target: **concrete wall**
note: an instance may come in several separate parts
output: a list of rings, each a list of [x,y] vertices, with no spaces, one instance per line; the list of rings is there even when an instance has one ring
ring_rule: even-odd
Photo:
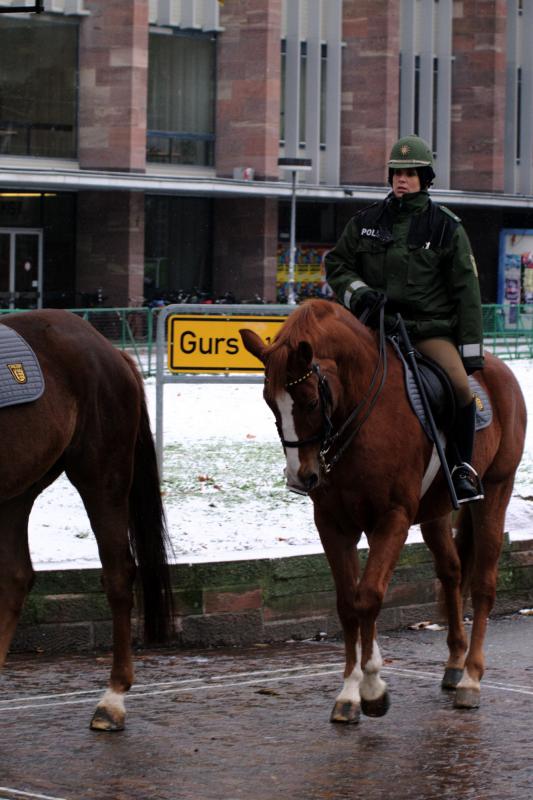
[[[320,635],[336,636],[340,633],[333,584],[325,556],[319,555],[264,560],[176,566],[172,568],[177,613],[175,647],[239,646],[260,643],[310,638]],[[35,586],[29,598],[12,647],[12,651],[49,653],[96,650],[111,645],[111,624],[108,606],[101,589],[99,570],[71,570],[38,573]],[[389,588],[379,622],[379,630],[399,628],[423,620],[439,618],[436,600],[437,585],[431,556],[424,544],[407,546],[403,552]],[[495,613],[507,613],[533,604],[533,540],[505,544],[500,564],[499,590]],[[367,552],[361,551],[363,561]]]

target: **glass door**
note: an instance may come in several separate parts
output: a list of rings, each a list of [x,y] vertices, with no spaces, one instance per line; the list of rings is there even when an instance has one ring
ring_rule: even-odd
[[[43,275],[42,258],[42,231],[35,229],[8,229],[2,228],[0,232],[0,307],[29,309],[42,307],[42,279]]]

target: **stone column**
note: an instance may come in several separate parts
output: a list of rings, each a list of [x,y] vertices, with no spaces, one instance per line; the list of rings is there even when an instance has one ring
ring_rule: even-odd
[[[399,70],[400,23],[399,11],[400,3],[396,0],[343,0],[343,40],[346,44],[342,57],[341,162],[341,184],[385,185],[387,173],[386,165],[392,145],[398,136]]]
[[[218,39],[217,64],[216,161],[217,176],[232,177],[234,168],[251,167],[255,172],[255,179],[276,179],[280,176],[278,166],[280,126],[281,0],[233,0],[222,7],[220,22],[223,30]],[[251,299],[255,293],[270,301],[275,300],[276,253],[277,239],[277,201],[260,199],[234,199],[214,202],[214,291],[218,294],[232,290],[239,299]]]
[[[506,0],[464,0],[454,3],[453,38],[453,52],[455,57],[452,76],[452,105],[451,188],[463,190],[502,191],[504,186],[504,136],[506,64],[505,60]]]
[[[217,63],[216,162],[217,176],[232,177],[234,167],[253,167],[257,178],[278,178],[277,158],[279,154],[280,111],[281,19],[281,0],[233,0],[222,7],[220,21],[223,31],[218,38]]]
[[[110,2],[106,0],[90,0],[87,6],[91,14],[83,19],[80,28],[79,153],[80,167],[90,169],[116,169],[132,171],[145,171],[147,82],[148,70],[148,0],[129,0],[125,2]]]
[[[80,168],[84,169],[144,172],[146,144],[146,107],[148,68],[148,0],[129,0],[123,3],[104,0],[89,0],[87,7],[91,13],[81,21],[80,29],[79,157]],[[144,267],[144,195],[140,193],[118,192],[82,192],[78,194],[77,291],[92,292],[102,286],[107,305],[136,306],[142,304]]]
[[[214,260],[214,291],[217,296],[229,291],[233,292],[238,300],[252,300],[256,294],[268,302],[276,302],[276,252],[278,237],[277,200],[258,198],[252,198],[216,200],[214,204],[216,253]]]
[[[80,192],[78,196],[78,227],[77,244],[78,266],[76,291],[94,293],[101,288],[107,306],[141,306],[143,301],[144,261],[144,194],[131,192]]]

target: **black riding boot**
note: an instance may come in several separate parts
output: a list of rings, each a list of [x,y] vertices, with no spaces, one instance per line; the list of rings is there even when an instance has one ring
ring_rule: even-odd
[[[477,473],[471,464],[475,432],[476,405],[474,399],[468,406],[458,409],[453,434],[453,440],[454,465],[451,472],[452,480],[459,504],[485,499],[481,481]]]

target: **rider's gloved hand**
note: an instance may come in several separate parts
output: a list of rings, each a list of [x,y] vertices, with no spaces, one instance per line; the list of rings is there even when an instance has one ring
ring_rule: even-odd
[[[360,317],[366,311],[367,315],[377,310],[387,302],[387,296],[383,292],[375,290],[369,289],[356,298],[352,297],[350,304],[351,311],[355,316]]]
[[[471,357],[465,357],[462,359],[465,370],[468,376],[469,375],[473,374],[475,371],[483,369],[484,363],[484,356],[473,356]]]

